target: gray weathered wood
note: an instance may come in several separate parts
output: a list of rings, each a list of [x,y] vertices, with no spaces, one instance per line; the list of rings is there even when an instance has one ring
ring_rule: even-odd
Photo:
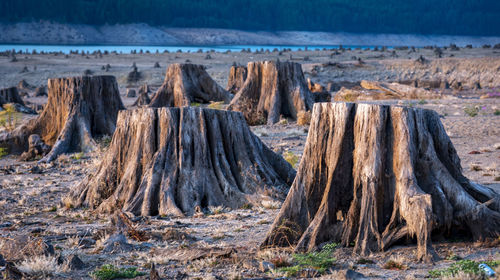
[[[333,241],[348,246],[354,242],[354,252],[365,256],[377,251],[385,250],[396,242],[411,240],[415,237],[418,245],[417,256],[420,260],[431,261],[436,257],[431,245],[431,233],[452,236],[458,232],[469,233],[474,240],[483,240],[487,238],[498,238],[500,231],[500,196],[491,189],[470,181],[462,175],[459,158],[435,111],[394,106],[345,103],[315,103],[308,138],[296,178],[284,204],[273,224],[262,246],[281,246],[296,245],[296,250],[312,250],[324,242]]]
[[[110,146],[96,173],[89,176],[70,194],[69,199],[74,206],[86,206],[97,209],[102,212],[111,212],[118,209],[138,215],[192,215],[196,209],[222,205],[226,207],[237,208],[246,203],[257,203],[264,197],[284,198],[296,173],[288,162],[265,146],[249,129],[241,113],[191,107],[174,108],[165,106],[164,108],[142,108],[134,110],[120,111],[117,126]]]
[[[248,71],[248,75],[246,81],[230,103],[228,110],[238,111],[242,112],[249,124],[273,124],[279,122],[281,114],[282,116],[296,120],[298,112],[311,110],[313,105],[313,99],[309,90],[302,71],[301,65],[297,63],[273,61],[266,61],[262,62],[250,62],[247,67]]]

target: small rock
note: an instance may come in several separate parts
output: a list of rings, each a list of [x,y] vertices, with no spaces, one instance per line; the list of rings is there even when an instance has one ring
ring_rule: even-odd
[[[47,145],[42,141],[40,136],[36,134],[33,134],[29,136],[28,141],[29,146],[28,151],[24,152],[20,157],[21,160],[26,161],[32,160],[38,157],[42,157],[50,151],[50,146]]]
[[[68,256],[68,260],[67,265],[68,263],[68,268],[72,270],[79,270],[84,268],[85,266],[85,265],[82,261],[77,255],[73,254],[73,255]]]
[[[127,242],[125,235],[124,236],[121,232],[120,234],[115,234],[108,238],[104,243],[104,249],[101,251],[104,253],[118,253],[131,251],[133,249],[133,245],[128,243]]]
[[[481,152],[477,151],[473,151],[469,152],[469,154],[481,154]]]
[[[261,261],[259,264],[259,269],[261,272],[265,272],[275,269],[275,266],[271,263],[265,261]]]
[[[0,237],[0,252],[6,260],[11,261],[16,261],[21,260],[27,257],[45,255],[55,255],[54,247],[50,243],[43,240],[39,238],[34,238],[24,235],[20,236]]]
[[[242,263],[243,268],[248,269],[253,269],[257,267],[259,267],[259,263],[255,260],[251,259],[244,259]]]

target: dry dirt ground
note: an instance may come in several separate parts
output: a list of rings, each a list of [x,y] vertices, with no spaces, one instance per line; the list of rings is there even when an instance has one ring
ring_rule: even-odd
[[[19,162],[13,155],[0,159],[0,237],[2,241],[18,234],[51,241],[56,253],[65,257],[76,254],[86,266],[80,270],[67,270],[64,265],[42,264],[52,276],[39,274],[39,278],[68,279],[90,279],[89,273],[104,264],[112,264],[121,267],[137,267],[139,271],[149,273],[149,263],[155,263],[160,275],[166,279],[249,279],[277,278],[285,276],[278,270],[269,269],[268,263],[277,257],[290,258],[290,251],[257,250],[278,210],[280,202],[271,202],[250,206],[246,209],[213,209],[202,216],[183,218],[161,217],[145,217],[132,219],[147,237],[145,241],[138,241],[128,236],[126,243],[112,242],[116,228],[109,217],[98,215],[87,209],[66,209],[61,199],[88,174],[94,171],[106,146],[103,140],[102,150],[93,154],[76,154],[64,155],[51,164],[43,164]],[[481,94],[500,91],[500,51],[491,49],[462,49],[458,51],[444,50],[443,58],[437,59],[433,51],[420,49],[413,53],[408,50],[380,52],[360,50],[353,50],[331,55],[332,51],[316,51],[256,53],[210,53],[210,59],[206,53],[131,54],[98,56],[94,55],[17,55],[18,62],[11,62],[8,57],[0,57],[0,87],[14,86],[23,79],[33,86],[46,85],[48,78],[81,75],[87,68],[95,74],[109,74],[117,77],[124,103],[129,107],[135,99],[125,97],[126,87],[137,87],[144,83],[157,87],[161,84],[166,67],[171,63],[189,61],[206,65],[209,73],[219,84],[226,85],[230,65],[234,62],[245,65],[248,61],[272,59],[293,60],[302,63],[307,76],[319,83],[368,80],[390,81],[416,78],[461,80],[466,86],[461,90],[446,90],[450,98],[439,100],[391,100],[377,102],[434,109],[442,116],[442,121],[461,159],[465,175],[500,192],[500,98],[478,99]],[[416,245],[401,245],[369,257],[372,263],[360,264],[360,257],[351,255],[351,248],[340,248],[335,251],[336,264],[324,274],[323,279],[335,279],[336,271],[351,268],[370,278],[387,279],[409,279],[429,277],[428,270],[448,267],[455,261],[447,259],[451,256],[475,260],[500,260],[500,248],[488,247],[458,239],[454,240],[435,240],[434,246],[442,259],[434,264],[423,264],[414,262]],[[300,126],[293,122],[284,121],[272,126],[257,126],[251,129],[276,152],[300,159],[307,137],[307,126]],[[127,84],[126,77],[134,61],[144,78],[136,84]],[[383,269],[384,263],[393,258],[406,267],[400,270]],[[416,65],[415,60],[421,55],[430,61],[425,65]],[[28,97],[27,101],[43,104],[47,99]],[[467,83],[471,85],[479,80],[483,89],[469,89]],[[110,72],[104,72],[101,67],[107,64],[111,65]],[[358,56],[366,63],[362,66],[357,65]],[[470,110],[477,110],[477,116],[469,116]],[[153,68],[154,62],[159,62],[162,68]],[[323,65],[329,62],[338,63],[333,67]],[[19,73],[25,65],[30,72]],[[24,121],[33,116],[23,116]]]

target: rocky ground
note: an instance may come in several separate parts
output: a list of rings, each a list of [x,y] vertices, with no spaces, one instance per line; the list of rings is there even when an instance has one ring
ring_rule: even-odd
[[[0,254],[18,256],[18,267],[31,273],[32,277],[60,279],[90,278],[89,273],[107,263],[119,267],[133,267],[146,274],[137,279],[149,279],[150,263],[155,263],[160,276],[166,279],[247,279],[278,278],[287,275],[274,265],[291,261],[291,253],[286,250],[258,250],[258,246],[263,239],[280,206],[278,202],[264,202],[260,205],[249,205],[243,209],[207,209],[205,215],[183,218],[162,217],[132,218],[136,230],[119,236],[113,217],[97,215],[88,209],[73,209],[62,202],[62,198],[88,174],[94,172],[108,141],[101,141],[101,151],[91,154],[76,153],[62,156],[52,164],[43,164],[20,162],[13,155],[0,158],[0,249]],[[500,93],[500,49],[476,49],[443,50],[442,58],[437,58],[434,50],[417,49],[386,51],[361,50],[331,51],[314,50],[294,52],[246,53],[193,53],[84,55],[16,55],[17,62],[12,62],[10,57],[0,56],[0,87],[15,86],[22,79],[34,86],[46,85],[47,78],[80,75],[88,69],[94,74],[116,75],[124,103],[129,107],[136,99],[125,97],[126,87],[136,88],[145,83],[157,88],[161,83],[169,63],[189,61],[206,65],[210,75],[222,85],[226,84],[231,63],[245,64],[249,61],[272,59],[291,60],[302,63],[306,76],[315,82],[325,85],[331,82],[335,88],[364,80],[392,81],[415,80],[446,80],[450,85],[450,89],[432,89],[444,92],[447,98],[436,100],[389,100],[376,102],[434,109],[441,115],[443,124],[461,158],[465,176],[500,191],[500,98],[479,99],[486,94],[494,95]],[[334,251],[335,265],[325,272],[324,279],[340,279],[347,269],[355,270],[367,277],[383,279],[409,279],[430,277],[429,270],[450,267],[459,257],[478,261],[500,260],[500,250],[497,245],[477,244],[458,238],[454,240],[434,240],[437,254],[443,259],[433,264],[423,264],[414,262],[416,246],[402,244],[364,259],[351,254],[352,248],[339,248]],[[305,144],[308,127],[284,120],[274,126],[257,126],[251,128],[266,144],[292,161],[299,161]],[[53,256],[61,256],[61,265],[55,257],[39,258],[28,257],[36,250],[23,250],[25,244],[37,244],[43,252],[52,253],[44,242],[53,245]],[[126,81],[134,61],[142,75],[142,79],[134,84]],[[38,104],[46,103],[46,97],[26,97],[25,101]],[[297,276],[305,277],[319,276],[318,272],[310,269]],[[402,265],[397,267],[386,267],[389,260]],[[107,64],[111,66],[109,73],[100,68]],[[426,59],[423,63],[416,61],[421,55]],[[82,261],[83,265],[74,260],[75,254]],[[154,68],[155,61],[160,63],[161,68]],[[24,115],[22,122],[34,116]],[[457,279],[471,278],[462,274]],[[20,73],[26,65],[28,72]]]

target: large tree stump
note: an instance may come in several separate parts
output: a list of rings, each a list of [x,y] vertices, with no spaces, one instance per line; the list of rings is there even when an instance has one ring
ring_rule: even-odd
[[[173,64],[168,67],[163,85],[157,91],[153,96],[149,105],[151,107],[176,107],[189,106],[192,102],[203,103],[208,103],[211,101],[223,101],[228,104],[232,99],[232,95],[217,84],[207,73],[204,66],[191,64]]]
[[[264,123],[273,124],[280,120],[280,115],[296,120],[298,111],[309,111],[313,105],[313,100],[302,71],[301,65],[297,63],[273,61],[265,61],[263,62],[252,62],[248,63],[248,76],[244,84],[232,100],[228,109],[242,112],[247,120],[251,124],[260,124]]]
[[[397,242],[416,239],[419,259],[429,261],[435,256],[431,244],[431,234],[449,236],[460,233],[469,235],[475,240],[498,238],[500,230],[500,196],[491,189],[474,183],[462,176],[459,158],[435,111],[392,106],[344,103],[317,103],[314,108],[309,134],[297,176],[282,208],[274,222],[262,246],[286,246],[296,243],[296,250],[311,250],[323,242],[334,241],[346,246],[354,242],[354,252],[363,255],[386,249]]]
[[[28,137],[33,134],[39,134],[45,144],[52,146],[51,151],[41,160],[46,161],[52,161],[61,153],[76,151],[88,151],[95,148],[94,138],[104,135],[110,135],[114,132],[118,110],[125,109],[119,95],[118,86],[114,76],[85,76],[83,77],[49,79],[48,84],[49,93],[48,102],[40,116],[19,127],[10,133],[0,136],[0,145],[9,147],[10,153],[20,153],[28,149]]]
[[[227,87],[226,88],[230,93],[236,94],[242,87],[247,77],[247,67],[243,66],[233,65],[230,70]]]
[[[102,212],[111,212],[117,209],[130,212],[136,215],[192,215],[196,209],[222,205],[226,207],[237,208],[248,202],[257,202],[267,196],[283,200],[296,173],[289,163],[266,147],[249,129],[241,113],[192,107],[172,108],[144,108],[133,110],[121,111],[118,118],[117,127],[110,146],[97,172],[84,180],[67,199],[75,206],[87,206]]]
[[[0,89],[0,109],[4,104],[11,103],[16,103],[25,106],[25,104],[20,96],[16,87],[12,87],[8,88]]]

